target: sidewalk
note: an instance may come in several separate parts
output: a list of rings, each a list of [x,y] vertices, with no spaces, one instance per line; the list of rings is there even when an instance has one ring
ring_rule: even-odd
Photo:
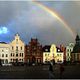
[[[59,65],[53,65],[53,71],[55,79],[59,79],[60,77]]]
[[[62,79],[80,79],[80,65],[64,65],[64,71],[62,75]],[[59,65],[53,65],[53,67],[55,79],[60,79],[60,74]]]

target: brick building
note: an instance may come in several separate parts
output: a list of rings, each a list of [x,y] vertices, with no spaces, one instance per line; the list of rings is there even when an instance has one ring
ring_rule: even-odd
[[[31,38],[31,40],[28,45],[25,46],[25,63],[42,63],[43,62],[43,58],[42,45],[40,45],[40,42],[39,44],[38,39],[35,39]]]
[[[66,47],[64,45],[60,45],[60,48],[63,53],[63,60],[65,63],[66,59]]]

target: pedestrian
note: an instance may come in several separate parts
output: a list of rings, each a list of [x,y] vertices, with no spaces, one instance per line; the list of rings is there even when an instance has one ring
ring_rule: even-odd
[[[53,79],[54,78],[53,71],[53,66],[50,62],[49,67],[49,79]]]
[[[60,66],[60,77],[61,79],[64,71],[64,67],[61,63]]]

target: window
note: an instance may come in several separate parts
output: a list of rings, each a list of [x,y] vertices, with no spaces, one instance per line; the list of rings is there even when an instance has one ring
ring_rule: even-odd
[[[48,49],[45,49],[45,51],[48,51]]]
[[[12,62],[12,59],[11,60]]]
[[[4,63],[4,59],[2,59],[1,61],[2,65]]]
[[[21,58],[21,54],[20,52],[20,56]]]
[[[76,56],[74,52],[74,61],[76,58]]]
[[[13,59],[13,63],[15,60],[16,59]]]
[[[4,50],[1,51],[4,52]]]
[[[30,52],[27,52],[28,55],[30,55]]]
[[[16,57],[18,57],[18,54],[16,54]]]
[[[27,48],[29,49],[29,45]]]
[[[56,60],[59,62],[59,59]]]
[[[19,59],[20,61],[22,60],[20,59]]]
[[[59,56],[59,54],[56,55]]]
[[[28,64],[30,61],[30,59],[27,59]]]
[[[21,49],[22,51],[22,46]]]
[[[18,46],[16,46],[16,50],[18,50]]]
[[[12,58],[12,54],[11,52],[11,56]]]
[[[16,43],[18,44],[18,39],[16,39]]]
[[[23,54],[22,52],[22,56],[23,58]]]
[[[6,57],[8,57],[8,54],[6,54]]]
[[[15,40],[18,41],[18,39]]]
[[[47,58],[44,60],[47,61]]]
[[[71,48],[70,51],[71,53]]]
[[[69,57],[69,52],[68,55]]]
[[[26,51],[29,52],[29,50]]]
[[[69,49],[67,49],[67,52],[69,52]]]
[[[4,54],[2,54],[2,57],[4,57]]]
[[[62,55],[63,54],[60,54],[60,58]]]
[[[79,61],[79,54],[77,54],[77,61]]]
[[[12,49],[13,51],[13,47],[12,45]]]
[[[8,63],[8,59],[7,60],[6,58],[5,63]]]
[[[16,51],[16,54],[18,54],[18,51]]]
[[[36,50],[36,47],[34,45],[33,49]]]
[[[13,56],[14,58],[14,54],[13,52]]]
[[[23,62],[23,59],[22,60]]]
[[[47,56],[47,54],[44,55]]]
[[[70,60],[68,57],[68,62]]]

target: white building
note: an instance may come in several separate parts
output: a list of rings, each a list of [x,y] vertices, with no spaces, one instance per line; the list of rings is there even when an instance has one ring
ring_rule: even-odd
[[[19,35],[17,34],[16,33],[15,38],[10,44],[10,62],[24,62],[25,52],[24,54],[25,50],[25,45],[23,41],[21,40]]]
[[[51,60],[50,57],[50,47],[51,46],[47,45],[43,47],[43,63],[45,63]]]
[[[66,48],[66,61],[70,61],[71,59],[71,52],[73,51],[74,43],[70,43]]]
[[[0,56],[1,62],[2,64],[6,64],[10,62],[10,45],[4,42],[0,42]]]

